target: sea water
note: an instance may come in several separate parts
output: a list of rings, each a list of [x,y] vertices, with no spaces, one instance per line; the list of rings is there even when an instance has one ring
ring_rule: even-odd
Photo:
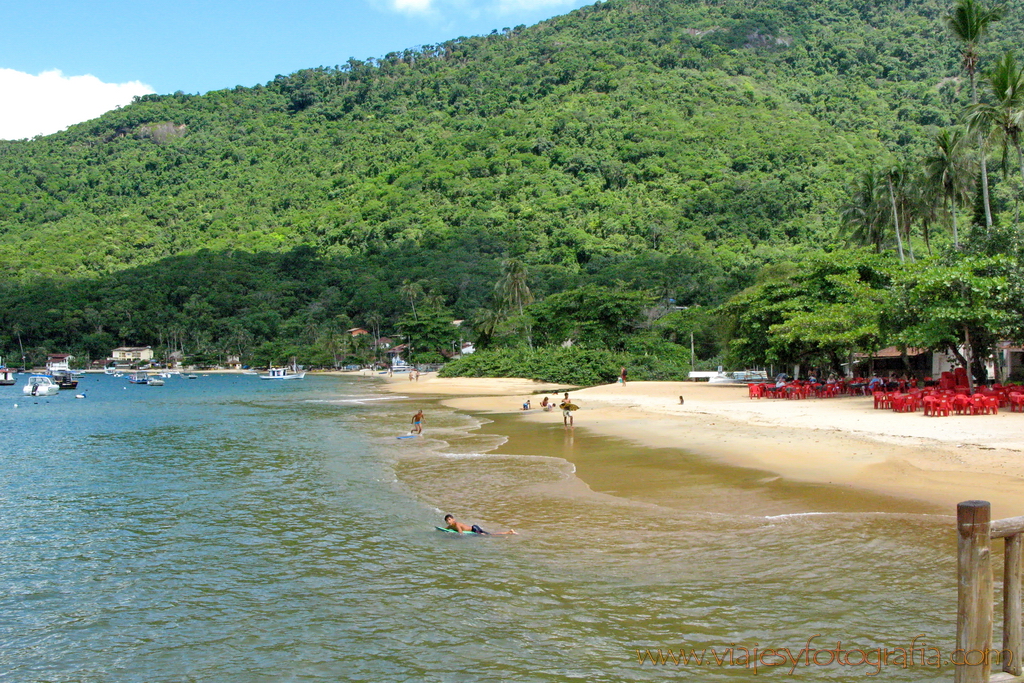
[[[308,377],[301,381],[264,381],[243,374],[168,379],[164,387],[129,385],[123,378],[89,375],[75,391],[48,398],[23,397],[19,387],[0,387],[0,681],[105,682],[212,681],[551,681],[748,680],[756,673],[792,680],[949,680],[951,667],[934,665],[935,652],[952,652],[955,620],[955,541],[951,518],[882,498],[848,505],[828,489],[814,496],[755,472],[708,463],[682,452],[666,453],[566,432],[554,416],[552,425],[493,424],[421,399],[381,394],[369,378]],[[672,482],[673,495],[645,495],[636,482],[667,457],[688,473]],[[445,511],[494,531],[516,526],[520,537],[455,536],[434,531]],[[622,459],[615,469],[594,470],[592,485],[577,475],[575,463],[603,446]],[[425,435],[403,441],[414,411],[426,407]],[[705,652],[702,663],[676,661],[680,648]],[[762,651],[784,647],[799,660],[785,664]],[[904,648],[878,667],[874,651]],[[923,649],[911,665],[904,656],[912,645]],[[828,663],[838,640],[846,653]]]

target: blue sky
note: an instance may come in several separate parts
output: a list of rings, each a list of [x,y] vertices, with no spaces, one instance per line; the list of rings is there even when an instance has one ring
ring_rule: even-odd
[[[391,51],[536,22],[589,3],[578,0],[256,0],[180,0],[173,2],[106,0],[51,0],[7,3],[2,14],[3,38],[0,42],[0,139],[12,139],[50,133],[130,101],[136,94],[185,92],[192,93],[264,83],[302,68],[342,64],[349,58],[379,57]]]

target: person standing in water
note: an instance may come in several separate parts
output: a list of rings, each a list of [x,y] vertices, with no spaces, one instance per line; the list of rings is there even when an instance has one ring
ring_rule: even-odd
[[[563,414],[563,422],[564,426],[573,427],[573,417],[572,412],[574,408],[569,398],[569,394],[565,393],[563,399],[560,404]]]
[[[419,410],[412,418],[412,428],[411,433],[416,434],[422,434],[422,423],[424,416],[423,411]]]

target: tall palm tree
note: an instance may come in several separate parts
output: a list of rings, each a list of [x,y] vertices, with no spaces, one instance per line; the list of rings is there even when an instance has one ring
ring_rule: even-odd
[[[528,272],[525,263],[516,258],[509,258],[502,262],[502,276],[496,285],[496,291],[499,296],[499,305],[507,309],[517,308],[521,318],[523,314],[523,307],[533,302],[533,296],[527,284]],[[527,344],[532,350],[532,331],[528,321],[524,321]]]
[[[520,316],[523,312],[523,307],[533,301],[533,297],[527,283],[528,273],[526,266],[520,259],[510,258],[503,261],[502,266],[502,275],[496,286],[502,304],[509,308],[517,308]]]
[[[944,18],[947,27],[962,44],[962,64],[969,76],[971,89],[972,105],[976,105],[978,101],[976,75],[979,58],[978,49],[981,41],[988,31],[990,25],[1003,17],[1004,12],[1002,7],[988,7],[979,0],[959,0],[952,12]],[[983,136],[979,134],[977,139],[980,155],[983,201],[985,211],[986,229],[990,230],[993,224],[990,204],[986,158],[987,150]]]
[[[905,256],[900,218],[901,214],[906,217],[905,203],[904,199],[906,195],[905,190],[907,179],[907,175],[904,168],[896,166],[885,172],[885,180],[892,211],[891,215],[892,223],[896,237],[898,252],[901,263],[905,262]],[[897,201],[897,193],[900,197],[900,201]]]
[[[1024,68],[1018,65],[1012,52],[1007,52],[997,63],[988,75],[987,80],[991,88],[991,100],[972,105],[969,110],[967,119],[969,128],[981,134],[990,134],[1000,143],[1003,151],[1002,160],[1002,167],[1005,174],[1008,167],[1009,151],[1011,147],[1015,150],[1022,180],[1024,182],[1024,154],[1021,147],[1021,134],[1024,127]]]
[[[883,185],[880,175],[871,169],[862,174],[851,189],[849,201],[842,208],[843,231],[852,241],[873,247],[876,253],[881,253],[884,241],[882,229],[884,205],[880,201]]]
[[[942,195],[941,188],[930,182],[924,171],[914,174],[910,189],[910,195],[911,213],[915,219],[921,222],[922,233],[929,256],[933,255],[930,243],[930,227],[938,219],[938,212],[939,200]]]
[[[423,296],[424,292],[422,285],[418,282],[412,282],[406,279],[403,284],[399,289],[400,293],[409,299],[412,310],[414,316],[414,320],[418,321],[418,316],[416,310],[415,302],[419,297]]]
[[[968,202],[972,185],[971,178],[973,173],[969,157],[964,152],[964,142],[967,137],[962,127],[940,131],[935,139],[935,146],[925,160],[924,169],[927,182],[940,191],[945,210],[951,222],[955,249],[959,247],[957,216],[957,209]]]

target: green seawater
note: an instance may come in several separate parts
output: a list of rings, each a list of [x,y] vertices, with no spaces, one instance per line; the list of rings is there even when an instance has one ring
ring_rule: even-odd
[[[582,428],[572,437],[558,426],[491,423],[422,400],[379,394],[370,378],[311,377],[278,383],[240,374],[168,379],[164,387],[129,386],[124,378],[90,375],[73,391],[50,398],[23,397],[19,387],[0,387],[0,681],[24,682],[553,681],[752,680],[739,648],[803,648],[813,635],[812,647],[860,649],[924,647],[952,651],[955,620],[955,538],[950,517],[882,498],[845,503],[836,491],[783,486],[762,474],[708,463],[684,454],[590,441]],[[802,665],[761,666],[756,675],[807,681],[899,680],[950,680],[949,666]],[[630,478],[656,476],[667,458],[686,472],[670,485],[689,505],[671,505],[631,493]],[[637,650],[713,648],[732,657],[718,665],[709,652],[703,665],[638,663]],[[576,476],[573,459],[603,446],[622,456],[621,466],[593,475],[594,489]],[[493,531],[515,526],[521,536],[484,538],[435,532],[444,511]],[[399,441],[417,407],[426,407],[425,437]]]

